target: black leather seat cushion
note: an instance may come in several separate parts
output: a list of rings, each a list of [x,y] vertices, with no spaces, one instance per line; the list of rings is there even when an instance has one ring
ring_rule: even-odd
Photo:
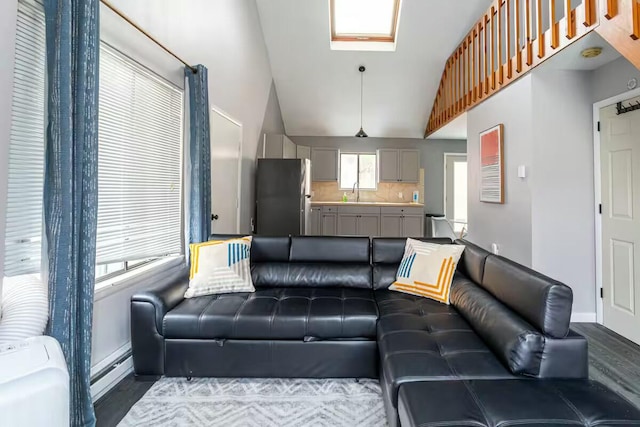
[[[433,383],[426,382],[406,384],[401,387],[399,394],[398,409],[402,427],[433,426],[485,426],[489,427],[506,426],[617,426],[640,425],[640,411],[623,398],[596,382],[585,380],[506,380],[489,381],[476,380],[472,381],[445,381]]]
[[[284,340],[363,339],[374,340],[376,335],[377,308],[372,291],[364,289],[332,288],[268,288],[258,290],[254,293],[242,293],[215,295],[186,299],[165,315],[163,325],[164,338],[193,339],[265,339]]]
[[[387,290],[375,291],[381,317],[378,323],[378,344],[380,352],[383,388],[390,394],[392,403],[396,405],[398,388],[405,383],[419,381],[441,381],[449,379],[490,379],[513,378],[512,374],[506,369],[468,324],[453,307],[429,299]]]

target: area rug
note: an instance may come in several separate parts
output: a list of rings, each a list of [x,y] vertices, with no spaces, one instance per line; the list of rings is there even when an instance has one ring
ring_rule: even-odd
[[[119,425],[124,427],[137,426],[214,426],[237,427],[319,427],[323,426],[340,427],[381,427],[387,425],[379,383],[375,380],[333,379],[239,379],[213,378],[195,378],[190,382],[183,378],[162,378],[132,408]]]

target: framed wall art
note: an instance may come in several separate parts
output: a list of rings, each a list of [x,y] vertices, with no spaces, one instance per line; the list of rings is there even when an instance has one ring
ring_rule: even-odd
[[[504,173],[503,150],[503,138],[504,128],[503,124],[500,124],[480,133],[480,148],[481,170],[480,197],[481,202],[493,203],[504,204]]]

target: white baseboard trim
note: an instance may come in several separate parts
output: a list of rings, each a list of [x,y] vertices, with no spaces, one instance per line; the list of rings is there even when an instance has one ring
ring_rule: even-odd
[[[129,342],[124,345],[99,362],[94,365],[91,370],[91,377],[94,378],[109,368],[110,370],[91,385],[91,392],[93,403],[104,395],[116,385],[124,378],[133,371],[133,361],[131,356],[119,362],[123,357],[131,351],[131,343]]]
[[[596,321],[596,314],[595,312],[593,313],[572,313],[571,320],[571,322],[582,323],[595,323]]]
[[[133,358],[130,356],[119,364],[112,370],[97,381],[91,385],[91,389],[92,401],[95,402],[109,391],[123,379],[133,371]]]

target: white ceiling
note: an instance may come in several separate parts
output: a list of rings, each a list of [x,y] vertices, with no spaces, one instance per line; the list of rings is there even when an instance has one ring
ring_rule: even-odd
[[[260,17],[287,134],[293,136],[352,136],[358,131],[360,123],[360,86],[358,66],[362,64],[367,67],[364,77],[364,130],[373,137],[422,138],[445,61],[476,20],[491,5],[491,0],[403,0],[396,52],[331,51],[329,40],[329,11],[328,0],[257,0]]]
[[[575,42],[567,48],[561,51],[546,61],[543,65],[549,69],[560,70],[576,70],[589,71],[597,69],[604,65],[621,57],[620,53],[595,32],[591,32]],[[583,50],[592,47],[600,47],[603,49],[601,54],[594,58],[585,58],[580,54]]]

